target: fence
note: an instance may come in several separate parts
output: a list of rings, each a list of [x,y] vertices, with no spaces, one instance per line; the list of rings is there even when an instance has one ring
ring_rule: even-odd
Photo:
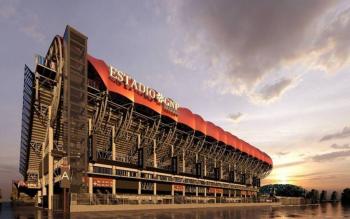
[[[234,197],[218,197],[210,196],[206,197],[190,196],[174,195],[176,196],[166,195],[147,195],[119,194],[115,195],[111,194],[95,194],[82,193],[78,194],[72,194],[71,199],[73,205],[118,205],[157,204],[193,204],[200,203],[198,204],[211,203],[248,203],[267,202],[271,202],[270,200],[254,198]]]

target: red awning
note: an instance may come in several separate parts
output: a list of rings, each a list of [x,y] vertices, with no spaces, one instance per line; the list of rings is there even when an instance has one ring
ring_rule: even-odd
[[[133,90],[126,87],[122,84],[112,80],[109,77],[110,71],[109,67],[103,60],[97,59],[89,55],[88,56],[88,62],[93,66],[108,90],[108,91],[116,93],[127,98],[132,102],[145,106],[159,114],[163,116],[166,116],[172,119],[176,122],[183,124],[194,130],[202,133],[207,136],[214,138],[215,140],[223,142],[225,144],[230,146],[235,149],[246,153],[251,156],[255,157],[271,165],[272,165],[272,159],[268,155],[228,132],[225,131],[211,122],[205,121],[201,116],[192,113],[189,109],[182,107],[178,108],[177,115],[164,108],[164,106],[154,100],[147,98],[143,95]]]

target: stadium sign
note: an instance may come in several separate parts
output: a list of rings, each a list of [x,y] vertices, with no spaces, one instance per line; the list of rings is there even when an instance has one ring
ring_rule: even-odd
[[[147,86],[146,86],[140,82],[137,81],[133,78],[127,74],[117,69],[112,66],[110,66],[110,71],[109,78],[114,82],[123,84],[126,88],[131,89],[143,95],[147,98],[151,100],[153,100],[161,104],[168,110],[176,114],[177,114],[177,110],[179,106],[175,101],[170,98],[166,97],[165,97],[154,89]]]

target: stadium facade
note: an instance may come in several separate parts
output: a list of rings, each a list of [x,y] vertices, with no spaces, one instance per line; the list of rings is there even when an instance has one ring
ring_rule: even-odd
[[[93,204],[148,203],[151,199],[152,203],[231,202],[241,199],[254,199],[260,186],[260,180],[269,174],[273,166],[271,158],[267,154],[187,109],[178,105],[174,100],[163,95],[154,89],[136,80],[132,76],[113,67],[87,53],[87,37],[68,25],[63,36],[55,36],[45,56],[36,55],[34,71],[25,65],[24,78],[20,162],[20,172],[25,179],[21,185],[35,194],[37,205],[50,209],[62,209],[69,211],[70,206],[80,204]]]

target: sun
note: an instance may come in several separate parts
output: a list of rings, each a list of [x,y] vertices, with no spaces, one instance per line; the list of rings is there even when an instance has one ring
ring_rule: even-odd
[[[288,184],[289,182],[289,175],[287,171],[285,170],[281,170],[283,171],[278,171],[280,172],[276,173],[276,180],[278,184]]]

